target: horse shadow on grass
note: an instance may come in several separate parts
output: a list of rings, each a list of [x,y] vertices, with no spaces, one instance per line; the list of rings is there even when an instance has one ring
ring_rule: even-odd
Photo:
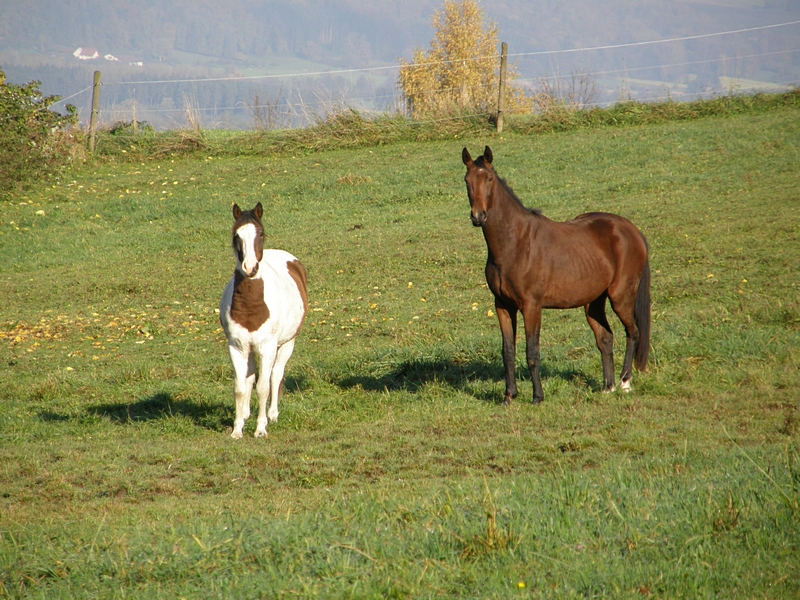
[[[97,405],[88,408],[85,413],[89,416],[103,418],[120,425],[158,421],[165,421],[178,418],[189,422],[198,427],[216,431],[223,431],[232,427],[235,413],[232,390],[223,397],[210,400],[199,400],[181,393],[177,394],[165,391],[160,391],[129,404],[117,403],[109,403]],[[299,391],[307,388],[309,384],[304,376],[294,377],[287,376],[284,382],[284,390]],[[66,420],[66,417],[54,413],[40,416],[45,420]],[[254,391],[251,402],[256,411],[257,402]]]
[[[186,419],[196,425],[212,429],[218,429],[217,422],[226,415],[224,407],[216,403],[200,402],[190,397],[177,396],[169,392],[161,391],[129,404],[123,404],[117,402],[92,406],[86,410],[87,414],[105,418],[119,425],[126,425],[134,423],[143,423],[180,417]]]
[[[172,393],[161,391],[134,402],[128,403],[108,403],[91,406],[78,414],[65,414],[50,410],[40,412],[39,417],[42,421],[51,422],[66,422],[74,420],[81,420],[102,418],[119,425],[127,425],[167,419],[177,417],[185,417],[194,424],[208,427],[210,422],[214,421],[221,407],[197,402],[189,398],[178,399]]]
[[[361,388],[368,391],[405,391],[413,394],[418,393],[429,385],[438,384],[463,392],[487,403],[502,403],[504,399],[505,379],[503,363],[477,360],[464,362],[451,359],[411,359],[400,362],[383,375],[356,375],[344,378],[337,383],[343,389]],[[569,382],[576,382],[593,391],[602,390],[600,381],[578,370],[570,368],[555,368],[547,364],[540,364],[540,375],[543,380],[550,378],[559,378]],[[530,374],[526,366],[517,365],[517,382],[530,381]],[[491,390],[485,383],[492,383]],[[518,397],[523,398],[521,389]]]

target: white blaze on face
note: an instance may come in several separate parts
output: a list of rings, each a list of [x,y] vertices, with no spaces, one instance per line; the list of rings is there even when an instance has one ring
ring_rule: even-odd
[[[244,225],[237,230],[237,235],[240,241],[242,250],[241,264],[244,273],[250,275],[254,273],[258,263],[258,259],[256,251],[256,242],[257,230],[254,224],[250,223]]]

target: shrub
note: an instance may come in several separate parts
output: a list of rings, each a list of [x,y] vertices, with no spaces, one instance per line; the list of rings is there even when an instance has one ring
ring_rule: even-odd
[[[8,192],[63,163],[81,150],[70,127],[77,123],[77,112],[75,106],[67,105],[65,116],[48,108],[60,100],[60,96],[43,96],[39,88],[40,82],[34,81],[20,86],[6,82],[4,72],[0,69],[0,192]]]

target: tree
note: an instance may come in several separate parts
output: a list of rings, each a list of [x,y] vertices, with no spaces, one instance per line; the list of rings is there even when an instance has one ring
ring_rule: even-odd
[[[400,58],[399,84],[408,112],[414,118],[470,113],[493,113],[497,105],[499,77],[498,29],[496,24],[486,22],[477,0],[445,0],[443,6],[433,14],[432,23],[435,33],[428,52],[415,48],[411,64]],[[506,89],[505,105],[508,112],[529,111],[533,105],[520,88],[508,85]],[[508,71],[508,80],[517,77],[515,70],[511,67]]]

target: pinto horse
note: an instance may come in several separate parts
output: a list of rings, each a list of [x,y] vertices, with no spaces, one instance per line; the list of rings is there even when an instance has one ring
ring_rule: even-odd
[[[649,350],[650,310],[650,273],[647,242],[635,225],[625,218],[613,214],[594,212],[581,215],[567,222],[554,222],[537,210],[527,209],[494,170],[492,150],[486,145],[483,155],[473,160],[465,147],[462,152],[462,160],[467,169],[465,178],[473,225],[482,228],[488,250],[485,272],[488,285],[495,297],[495,307],[502,334],[502,349],[506,386],[504,402],[508,405],[516,395],[515,364],[517,312],[522,312],[526,337],[527,361],[533,385],[533,403],[541,402],[543,395],[539,372],[539,339],[542,308],[583,308],[601,354],[605,391],[614,391],[613,335],[605,314],[606,299],[624,325],[626,333],[626,351],[620,379],[620,388],[625,392],[631,390],[632,362],[641,371],[645,371]]]
[[[234,274],[224,291],[220,304],[220,321],[228,340],[228,348],[234,372],[234,395],[236,410],[232,438],[241,438],[244,423],[250,414],[250,398],[255,383],[259,403],[259,410],[255,437],[267,437],[267,423],[278,421],[278,401],[286,365],[293,351],[296,337],[303,323],[308,306],[306,270],[297,258],[285,251],[264,249],[264,228],[261,220],[263,209],[260,202],[251,210],[242,211],[238,205],[233,205],[232,245],[236,262]],[[271,399],[269,413],[265,409],[268,395]],[[256,366],[259,374],[256,384]]]

